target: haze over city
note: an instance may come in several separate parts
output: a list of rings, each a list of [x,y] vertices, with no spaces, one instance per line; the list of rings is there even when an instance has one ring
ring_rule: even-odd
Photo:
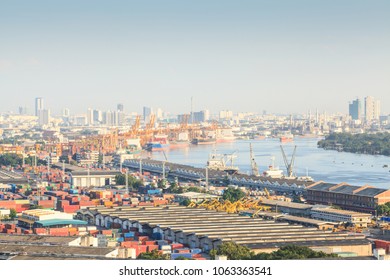
[[[372,95],[381,100],[384,114],[390,103],[388,78],[390,74],[390,20],[387,13],[390,3],[385,1],[200,1],[81,1],[54,2],[50,1],[8,1],[2,4],[0,10],[0,93],[8,101],[0,103],[0,111],[17,111],[18,106],[24,106],[33,111],[33,98],[43,96],[54,113],[60,113],[65,106],[75,112],[84,112],[89,107],[104,109],[123,103],[127,111],[140,111],[143,105],[158,107],[175,114],[190,110],[190,98],[194,96],[194,111],[206,108],[217,111],[222,110],[287,113],[305,112],[309,109],[332,112],[347,112],[347,102],[358,96]]]

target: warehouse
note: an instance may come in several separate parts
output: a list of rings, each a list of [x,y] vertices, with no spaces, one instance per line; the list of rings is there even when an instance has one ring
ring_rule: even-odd
[[[115,177],[121,173],[117,171],[113,171],[107,170],[109,171],[93,170],[85,170],[83,171],[73,171],[69,173],[71,178],[72,185],[76,187],[97,187],[110,185],[114,185],[115,183]]]
[[[313,205],[298,203],[282,201],[262,198],[261,203],[262,204],[267,206],[271,206],[274,211],[275,209],[275,212],[280,212],[288,214],[301,216],[305,216],[309,217],[310,215],[310,210],[312,209]]]
[[[313,204],[336,205],[344,209],[349,210],[374,214],[376,207],[390,201],[390,190],[372,187],[373,186],[352,186],[345,183],[336,184],[326,183],[321,181],[307,187],[307,202]]]
[[[346,252],[351,252],[359,256],[372,256],[371,244],[364,235],[343,233],[339,232],[333,233],[329,230],[318,230],[315,226],[307,227],[300,224],[291,224],[287,222],[281,222],[270,220],[264,220],[236,214],[230,214],[197,208],[190,208],[179,206],[170,206],[168,207],[144,207],[140,208],[120,207],[109,209],[90,209],[91,213],[79,212],[78,216],[82,218],[87,216],[96,211],[94,215],[97,226],[102,225],[106,227],[119,226],[123,228],[138,228],[140,232],[150,236],[157,235],[164,239],[185,244],[191,248],[201,248],[206,252],[226,241],[232,241],[247,246],[256,252],[267,252],[276,250],[281,246],[288,244],[303,245],[307,244],[316,250],[339,253]]]
[[[366,228],[367,224],[371,222],[371,214],[355,212],[353,211],[342,210],[330,208],[316,208],[311,210],[311,214],[313,218],[322,220],[327,221],[342,223],[349,223],[352,225]]]

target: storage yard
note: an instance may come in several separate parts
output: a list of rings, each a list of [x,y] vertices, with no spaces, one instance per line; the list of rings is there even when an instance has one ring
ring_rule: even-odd
[[[364,235],[341,232],[334,233],[327,230],[319,230],[314,227],[306,227],[301,225],[249,217],[236,214],[229,214],[222,212],[211,211],[199,208],[190,208],[179,206],[170,206],[168,207],[141,207],[137,208],[121,207],[109,209],[105,208],[95,208],[80,210],[77,217],[84,220],[94,220],[96,225],[107,228],[120,228],[124,230],[133,231],[139,234],[145,234],[152,238],[182,243],[191,248],[199,248],[207,253],[225,241],[231,241],[248,247],[255,252],[273,252],[282,246],[292,244],[306,246],[329,253],[351,253],[357,256],[372,256],[371,244]]]

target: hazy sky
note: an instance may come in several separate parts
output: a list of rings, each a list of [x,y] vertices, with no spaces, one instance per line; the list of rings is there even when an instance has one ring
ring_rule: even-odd
[[[18,106],[26,106],[33,112],[35,96],[43,96],[48,108],[57,113],[66,106],[74,112],[85,112],[87,108],[114,109],[117,103],[124,103],[126,111],[141,111],[143,105],[161,108],[174,113],[190,111],[190,97],[194,96],[194,110],[207,108],[214,112],[224,109],[238,111],[305,112],[309,109],[348,112],[348,102],[357,96],[373,95],[382,101],[382,111],[390,113],[390,1],[328,0],[278,0],[165,0],[111,1],[0,0],[0,111],[17,110]]]

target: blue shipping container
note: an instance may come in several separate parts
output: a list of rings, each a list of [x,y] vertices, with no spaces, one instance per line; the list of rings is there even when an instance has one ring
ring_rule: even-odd
[[[198,254],[202,253],[202,250],[197,248],[195,249],[191,249],[190,252],[194,254]]]

